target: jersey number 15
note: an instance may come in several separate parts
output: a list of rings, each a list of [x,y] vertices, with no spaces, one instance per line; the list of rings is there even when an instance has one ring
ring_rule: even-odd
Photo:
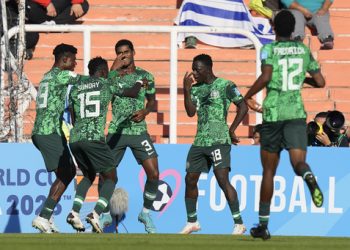
[[[98,117],[100,114],[100,101],[98,100],[92,100],[92,97],[101,95],[100,94],[100,91],[91,91],[93,92],[82,93],[78,95],[78,97],[80,101],[80,117],[83,118],[94,117]],[[88,106],[94,106],[93,111],[91,111],[88,109],[85,108]]]

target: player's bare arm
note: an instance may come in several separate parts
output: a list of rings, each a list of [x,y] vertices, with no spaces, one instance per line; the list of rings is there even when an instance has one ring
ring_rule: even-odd
[[[193,73],[189,73],[187,71],[183,79],[184,98],[184,103],[187,114],[189,117],[193,117],[195,115],[196,111],[196,107],[193,103],[191,99],[191,89],[194,82]]]
[[[311,77],[306,77],[304,81],[304,83],[305,83],[316,88],[321,88],[325,87],[325,80],[321,72],[319,71],[318,71],[314,73],[311,73]]]
[[[262,72],[261,74],[257,79],[252,86],[248,91],[244,98],[246,101],[250,99],[253,96],[264,88],[266,87],[266,86],[270,81],[271,80],[273,67],[270,65],[266,65],[262,66]]]
[[[256,99],[250,98],[246,100],[245,100],[249,108],[256,112],[262,113],[263,112],[262,105],[255,100]]]
[[[229,129],[229,132],[232,144],[237,145],[240,141],[238,137],[236,136],[235,131],[239,124],[241,123],[248,111],[248,107],[245,101],[243,100],[238,104],[237,105],[237,113],[234,120],[231,125]]]
[[[136,98],[143,84],[140,82],[136,82],[134,86],[133,87],[124,89],[123,94],[124,97],[127,97]]]

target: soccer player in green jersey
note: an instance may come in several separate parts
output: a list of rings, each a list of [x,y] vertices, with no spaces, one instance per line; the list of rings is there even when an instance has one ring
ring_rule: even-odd
[[[32,140],[34,144],[39,150],[43,157],[47,171],[56,173],[56,179],[52,185],[48,196],[39,215],[32,221],[32,226],[44,233],[48,233],[57,232],[57,228],[54,225],[52,217],[54,209],[60,198],[75,175],[75,168],[71,161],[65,138],[61,130],[62,116],[64,109],[65,96],[68,84],[77,76],[73,71],[76,65],[76,56],[77,50],[74,46],[66,44],[59,44],[53,51],[55,58],[54,66],[44,76],[40,83],[38,94],[36,100],[36,117],[32,134]]]
[[[138,220],[145,225],[145,229],[147,233],[156,233],[156,228],[150,216],[150,209],[155,199],[158,188],[159,175],[157,154],[151,139],[148,133],[145,118],[155,107],[155,87],[153,75],[141,68],[136,66],[134,59],[135,52],[134,47],[131,41],[123,39],[118,41],[115,46],[116,58],[110,72],[109,77],[113,82],[117,83],[123,87],[132,87],[138,80],[149,85],[141,90],[136,98],[119,97],[115,97],[112,102],[112,119],[108,131],[107,142],[112,150],[118,165],[121,161],[128,146],[134,155],[138,163],[141,164],[147,175],[143,196],[143,208],[138,216]],[[133,114],[125,119],[125,111],[129,112],[131,110]]]
[[[261,74],[244,97],[247,101],[254,95],[261,90],[266,87],[267,93],[263,103],[263,121],[261,131],[261,160],[263,168],[263,175],[261,185],[259,209],[259,223],[257,227],[253,227],[250,231],[252,237],[266,240],[270,238],[268,227],[270,212],[270,205],[274,187],[273,179],[275,175],[279,160],[281,150],[286,149],[289,151],[289,157],[295,173],[304,179],[311,193],[313,202],[317,207],[321,207],[323,203],[323,195],[309,166],[306,162],[307,139],[306,126],[306,114],[301,95],[301,90],[304,83],[320,88],[325,86],[325,81],[321,72],[318,64],[314,59],[309,49],[302,42],[291,41],[290,37],[294,29],[295,23],[294,17],[288,10],[283,10],[274,18],[274,27],[276,35],[276,41],[270,44],[265,45],[261,50]],[[307,71],[312,77],[305,77]]]
[[[235,84],[228,80],[221,78],[215,76],[212,70],[213,63],[211,57],[205,54],[200,54],[193,59],[192,69],[192,73],[186,73],[183,80],[184,92],[184,102],[186,111],[188,116],[192,117],[197,113],[198,118],[196,135],[187,157],[185,184],[186,182],[185,197],[185,202],[187,214],[187,223],[180,233],[187,234],[201,230],[197,217],[196,205],[198,197],[198,190],[197,183],[202,172],[208,173],[212,166],[217,182],[224,193],[227,201],[235,224],[232,234],[239,235],[244,233],[247,230],[243,223],[239,208],[239,202],[236,191],[229,181],[231,144],[236,145],[239,141],[235,134],[236,129],[248,111],[248,108]],[[230,127],[227,124],[227,116],[229,107],[232,102],[237,106],[237,114]]]
[[[86,221],[91,224],[94,232],[102,233],[102,228],[99,223],[99,216],[107,206],[114,190],[117,179],[115,164],[115,160],[111,150],[106,143],[104,132],[105,128],[108,105],[114,95],[136,97],[141,87],[141,82],[128,89],[122,89],[118,84],[111,84],[107,78],[108,74],[108,66],[107,61],[100,57],[96,57],[90,61],[88,65],[90,77],[83,77],[72,87],[69,98],[69,101],[72,112],[74,126],[70,132],[70,147],[84,176],[80,183],[78,184],[72,210],[67,217],[67,221],[72,227],[78,231],[84,231],[85,229],[79,217],[79,212],[85,199],[88,190],[94,181],[97,172],[103,177],[104,181],[99,193],[99,198],[93,211],[86,216]]]

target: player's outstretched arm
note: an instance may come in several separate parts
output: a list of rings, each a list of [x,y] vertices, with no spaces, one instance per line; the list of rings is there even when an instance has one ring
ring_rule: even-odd
[[[252,98],[248,98],[250,99],[246,99],[246,102],[249,108],[256,112],[262,113],[263,112],[262,107],[263,106],[254,99]]]
[[[133,87],[129,88],[125,88],[122,95],[125,97],[127,97],[136,98],[142,86],[142,83],[139,81],[135,83]]]
[[[270,65],[263,65],[262,68],[262,72],[258,78],[256,80],[252,86],[244,97],[245,101],[249,100],[249,99],[264,88],[265,88],[268,83],[270,82],[272,75],[273,67]]]

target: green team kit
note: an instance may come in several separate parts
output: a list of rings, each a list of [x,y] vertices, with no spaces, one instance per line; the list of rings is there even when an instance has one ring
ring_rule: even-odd
[[[147,128],[146,123],[144,120],[138,123],[134,122],[130,119],[124,119],[126,118],[130,118],[132,113],[136,111],[144,108],[145,96],[147,94],[155,94],[155,88],[154,79],[153,75],[146,71],[138,67],[137,66],[134,73],[122,76],[116,71],[112,71],[109,73],[109,77],[113,82],[118,84],[121,88],[129,88],[133,86],[137,80],[148,79],[148,89],[142,88],[136,98],[125,97],[121,97],[115,96],[112,102],[112,120],[109,127],[108,132],[111,133],[117,133],[127,135],[139,135],[143,133],[147,132]]]
[[[114,95],[122,95],[122,90],[118,85],[110,83],[109,79],[99,78],[84,76],[79,82],[72,87],[70,94],[70,106],[72,107],[75,121],[74,126],[71,131],[70,139],[70,143],[83,140],[96,141],[105,141],[104,128],[105,130],[106,118],[108,109],[108,105]]]
[[[273,71],[271,80],[267,85],[267,94],[263,104],[263,124],[261,134],[261,148],[270,152],[277,152],[284,148],[299,148],[305,150],[307,146],[306,123],[306,114],[301,94],[301,90],[304,83],[306,72],[314,73],[319,71],[319,65],[314,59],[309,49],[302,42],[288,41],[277,41],[263,46],[261,53],[261,59],[262,65],[272,65]]]
[[[197,133],[193,144],[196,146],[210,146],[220,144],[231,144],[227,123],[227,116],[229,107],[232,102],[237,104],[244,100],[235,84],[222,78],[217,78],[212,84],[200,83],[193,85],[191,92],[191,98],[197,109],[198,120],[197,129]]]
[[[40,151],[44,159],[45,165],[48,171],[54,171],[59,165],[66,166],[71,163],[69,161],[70,158],[65,139],[62,135],[61,127],[64,108],[65,97],[68,85],[76,81],[78,77],[74,72],[60,69],[55,67],[48,71],[40,82],[38,94],[36,100],[36,117],[32,134],[32,139],[34,144]]]
[[[148,83],[148,87],[140,90],[136,98],[122,97],[115,96],[112,101],[112,120],[109,127],[108,132],[107,142],[112,150],[118,165],[123,158],[126,148],[130,147],[138,163],[141,164],[146,159],[158,156],[151,139],[147,131],[147,126],[145,120],[137,123],[131,120],[131,115],[136,111],[144,109],[145,103],[146,95],[150,95],[155,94],[155,84],[153,75],[146,71],[138,67],[137,66],[135,72],[125,75],[121,75],[116,71],[111,71],[109,74],[109,78],[114,82],[124,88],[129,88],[133,86],[137,80],[147,79]]]
[[[306,47],[303,43],[291,41],[277,41],[263,46],[261,53],[261,61],[262,65],[271,65],[273,68],[272,78],[267,87],[267,94],[263,104],[263,120],[267,122],[281,121],[286,120],[302,118],[306,118],[306,115],[301,95],[301,91],[304,81],[306,72],[310,73],[319,71],[319,65],[314,59],[308,47]]]
[[[44,76],[40,83],[39,88],[38,94],[36,100],[36,117],[32,134],[43,135],[47,135],[55,133],[59,135],[62,135],[61,126],[62,121],[61,119],[65,106],[65,97],[67,89],[67,86],[77,80],[78,76],[74,72],[66,70],[62,70],[56,67],[47,72]]]
[[[236,105],[243,101],[243,97],[240,93],[235,84],[222,78],[217,78],[212,84],[198,83],[192,86],[191,93],[191,98],[196,107],[198,119],[197,126],[197,133],[193,144],[188,154],[187,160],[186,171],[191,172],[209,172],[212,163],[214,165],[214,169],[230,167],[230,160],[231,140],[227,123],[227,116],[230,105],[232,102]],[[210,158],[210,162],[206,160]]]
[[[108,110],[108,105],[114,95],[122,95],[122,90],[117,84],[112,84],[108,79],[84,76],[71,89],[69,100],[70,106],[72,110],[74,121],[74,125],[70,133],[70,145],[73,152],[79,163],[79,167],[84,171],[92,171],[91,166],[95,172],[106,172],[115,167],[114,158],[108,146],[105,142],[105,137],[104,133],[106,122],[106,118]]]

